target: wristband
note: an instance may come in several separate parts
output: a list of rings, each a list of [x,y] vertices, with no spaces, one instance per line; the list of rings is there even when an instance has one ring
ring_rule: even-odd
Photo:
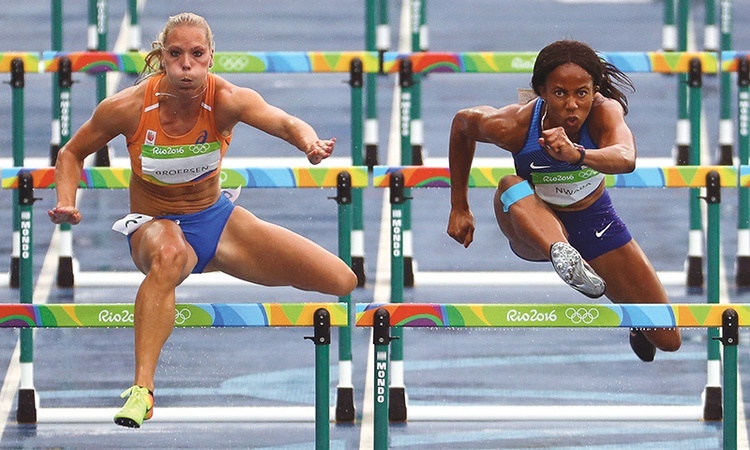
[[[580,155],[579,159],[574,163],[572,164],[575,165],[581,165],[583,162],[585,158],[586,154],[585,149],[582,145],[575,143],[572,145],[579,151]]]

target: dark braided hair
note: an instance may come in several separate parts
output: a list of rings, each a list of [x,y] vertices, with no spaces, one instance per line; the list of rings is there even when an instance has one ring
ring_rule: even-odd
[[[539,95],[539,89],[546,81],[548,75],[558,67],[567,63],[574,63],[590,74],[594,85],[602,95],[615,100],[621,104],[626,115],[628,111],[628,105],[627,96],[619,89],[626,89],[631,92],[635,91],[632,81],[621,71],[616,67],[603,59],[587,44],[573,40],[560,40],[548,45],[540,51],[535,61],[531,83],[533,90]]]

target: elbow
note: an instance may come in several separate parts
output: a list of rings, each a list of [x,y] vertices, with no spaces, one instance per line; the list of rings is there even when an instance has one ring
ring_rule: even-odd
[[[621,165],[621,169],[622,173],[630,173],[636,170],[636,152],[634,148],[622,152]]]
[[[55,158],[55,168],[60,169],[64,167],[77,166],[83,168],[83,161],[75,152],[71,151],[69,147],[63,146],[58,152]]]

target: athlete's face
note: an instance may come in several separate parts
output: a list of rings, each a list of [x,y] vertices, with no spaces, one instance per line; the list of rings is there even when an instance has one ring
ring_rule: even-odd
[[[575,63],[567,63],[558,67],[549,74],[545,83],[541,88],[540,92],[547,105],[547,113],[545,123],[545,128],[560,126],[564,128],[568,136],[573,136],[578,132],[591,111],[595,93],[595,89],[591,75]]]
[[[213,55],[203,29],[195,26],[183,25],[174,28],[168,35],[162,55],[165,68],[170,84],[179,91],[188,93],[202,88],[213,59]]]

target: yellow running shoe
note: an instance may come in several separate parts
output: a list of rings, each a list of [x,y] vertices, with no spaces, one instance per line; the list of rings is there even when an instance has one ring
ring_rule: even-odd
[[[125,405],[114,417],[114,422],[119,425],[134,428],[139,428],[143,421],[151,418],[153,414],[154,398],[153,393],[146,388],[134,385],[121,394],[121,398],[129,397]]]

